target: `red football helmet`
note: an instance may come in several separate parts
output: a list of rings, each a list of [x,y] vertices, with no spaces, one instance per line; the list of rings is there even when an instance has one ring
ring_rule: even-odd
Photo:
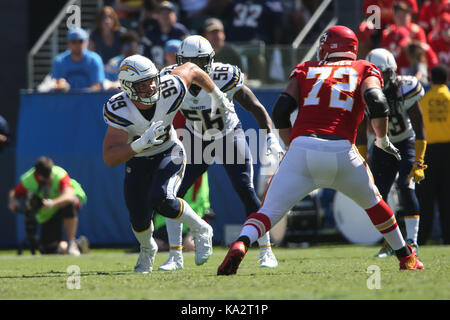
[[[357,56],[358,50],[358,40],[355,34],[352,30],[347,27],[338,25],[331,27],[324,32],[321,36],[318,50],[317,55],[318,60],[326,60],[330,58],[349,58],[355,61]]]

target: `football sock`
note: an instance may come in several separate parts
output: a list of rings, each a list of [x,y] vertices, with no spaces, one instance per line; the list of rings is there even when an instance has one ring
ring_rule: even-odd
[[[414,243],[417,243],[418,232],[419,228],[419,224],[420,216],[418,215],[414,215],[410,216],[405,216],[404,219],[406,229],[407,239],[410,239],[414,241]]]
[[[265,214],[259,213],[254,213],[249,215],[241,231],[240,236],[247,236],[251,244],[256,241],[261,237],[265,235],[269,231],[271,224],[269,218]],[[266,237],[266,241],[270,243],[270,239]]]
[[[383,199],[378,204],[371,208],[365,210],[367,213],[373,224],[376,228],[383,236],[388,243],[394,251],[401,249],[405,246],[405,242],[401,233],[394,215],[391,209]]]
[[[132,229],[135,236],[138,241],[143,248],[151,248],[151,240],[153,232],[154,226],[153,228],[153,223],[151,223],[150,227],[147,229],[141,232],[137,232],[133,229]]]
[[[195,212],[185,200],[178,198],[181,203],[181,209],[180,207],[181,214],[176,218],[175,219],[182,223],[186,224],[193,232],[196,232],[207,225],[207,221],[206,223],[200,216],[198,216]]]
[[[245,236],[240,236],[237,240],[237,241],[241,241],[244,242],[244,243],[247,248],[250,247],[251,242],[250,241],[249,237]]]
[[[269,232],[266,232],[264,235],[257,240],[260,248],[266,248],[271,246],[270,240],[270,236]]]
[[[170,250],[181,250],[182,248],[182,234],[183,224],[178,221],[168,218],[166,218],[166,227],[168,235],[168,239],[170,248]]]

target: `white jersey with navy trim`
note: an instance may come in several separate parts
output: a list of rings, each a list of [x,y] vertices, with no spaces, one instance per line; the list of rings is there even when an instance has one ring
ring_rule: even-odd
[[[165,133],[160,139],[164,139],[164,143],[145,149],[134,157],[153,156],[166,150],[175,143],[181,144],[173,127],[172,122],[186,94],[187,89],[181,78],[175,75],[166,75],[160,77],[160,98],[154,107],[154,113],[151,121],[148,121],[128,97],[125,92],[121,92],[111,97],[104,105],[103,112],[104,120],[108,125],[125,131],[128,135],[128,144],[141,136],[150,125],[154,122],[162,120],[165,127]]]
[[[399,85],[396,98],[396,102],[400,108],[390,105],[389,124],[389,139],[394,143],[400,142],[407,138],[415,137],[415,133],[412,127],[410,119],[406,111],[424,96],[425,92],[422,86],[415,76],[399,75],[397,79]]]
[[[239,122],[237,114],[222,109],[218,109],[213,117],[211,115],[211,98],[208,93],[202,90],[195,96],[188,90],[186,94],[186,98],[181,106],[181,110],[186,119],[186,128],[196,136],[200,137],[205,140],[210,140],[212,136],[217,139],[224,136],[233,130]],[[216,62],[213,62],[211,68],[209,75],[219,89],[226,94],[227,97],[231,102],[235,93],[240,90],[244,83],[244,75],[238,67],[233,65]],[[161,71],[161,74],[170,73],[177,65],[173,65],[165,68]]]

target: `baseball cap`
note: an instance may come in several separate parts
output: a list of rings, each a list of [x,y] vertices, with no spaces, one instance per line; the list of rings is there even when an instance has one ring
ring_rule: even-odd
[[[159,9],[167,9],[172,11],[176,11],[176,9],[174,5],[174,4],[169,1],[164,1],[159,5]]]
[[[182,42],[181,40],[175,39],[170,39],[172,40],[168,40],[165,45],[165,52],[177,52]]]
[[[67,34],[67,39],[68,41],[73,40],[86,40],[87,38],[87,34],[85,30],[81,28],[72,28],[71,30],[70,28]]]
[[[224,26],[222,22],[219,19],[215,18],[209,18],[205,20],[204,25],[204,29],[203,27],[204,32],[208,32],[216,30],[224,30]]]

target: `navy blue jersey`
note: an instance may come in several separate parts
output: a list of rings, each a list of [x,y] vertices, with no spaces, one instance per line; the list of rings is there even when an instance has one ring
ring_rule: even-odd
[[[268,44],[274,43],[273,30],[273,26],[281,26],[283,22],[283,9],[281,1],[259,0],[235,0],[228,8],[226,19],[227,28],[226,29],[228,41],[233,42],[256,40],[261,40]]]
[[[158,23],[154,23],[149,25],[144,36],[141,41],[141,54],[149,58],[160,68],[164,65],[164,52],[165,44],[168,40],[175,39],[183,40],[189,33],[188,29],[183,25],[177,22],[172,28],[169,33],[165,34],[162,33]]]

